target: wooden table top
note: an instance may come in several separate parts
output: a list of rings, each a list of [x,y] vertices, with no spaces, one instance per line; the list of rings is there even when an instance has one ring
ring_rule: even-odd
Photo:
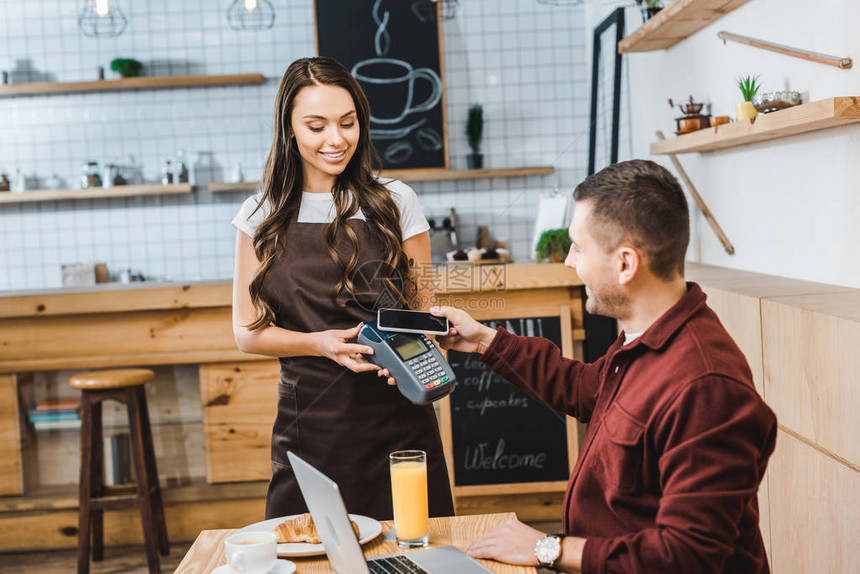
[[[430,533],[430,547],[452,545],[462,549],[471,541],[509,520],[517,519],[515,513],[499,513],[494,514],[431,518],[429,526]],[[202,530],[176,570],[176,574],[207,574],[219,566],[226,563],[224,552],[224,540],[236,530]],[[385,541],[384,538],[393,527],[393,521],[382,521],[383,533],[374,540],[362,546],[366,557],[371,557],[403,552],[394,541]],[[297,564],[297,574],[314,573],[334,573],[325,557],[289,558]],[[493,561],[481,560],[479,561],[494,572],[505,574],[517,574],[536,573],[535,568],[514,566]]]

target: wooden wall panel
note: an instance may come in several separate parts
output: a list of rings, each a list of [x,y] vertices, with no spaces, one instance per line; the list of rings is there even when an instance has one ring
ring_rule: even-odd
[[[860,342],[860,321],[811,311],[796,305],[806,304],[804,299],[781,298],[763,301],[762,308],[765,385],[768,402],[778,415],[779,423],[856,466],[860,466],[860,419],[857,415],[860,398],[860,354],[857,347]]]
[[[232,364],[204,365],[200,366],[200,388],[203,407],[204,437],[206,448],[206,480],[211,483],[260,480],[268,480],[271,473],[270,445],[272,428],[277,409],[277,389],[279,378],[279,363],[275,360]]]
[[[841,463],[785,432],[779,432],[776,451],[769,464],[769,486],[772,550],[771,572],[782,574],[835,573],[857,572],[857,560],[860,550],[860,471]]]
[[[8,375],[0,374],[0,495],[15,495],[22,494],[24,487],[19,408],[17,385],[15,375]]]

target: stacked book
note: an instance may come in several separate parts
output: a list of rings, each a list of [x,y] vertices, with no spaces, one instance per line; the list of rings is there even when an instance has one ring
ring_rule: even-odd
[[[28,421],[33,424],[36,431],[64,430],[69,429],[80,429],[81,423],[78,410],[79,398],[61,398],[59,399],[46,399],[37,404],[35,408],[28,410]]]

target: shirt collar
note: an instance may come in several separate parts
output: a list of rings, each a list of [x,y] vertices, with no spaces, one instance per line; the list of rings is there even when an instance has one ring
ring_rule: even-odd
[[[706,296],[697,283],[687,282],[687,292],[682,298],[645,331],[642,335],[632,342],[624,350],[633,349],[640,345],[644,345],[654,350],[660,350],[669,340],[674,335],[682,328],[685,323],[705,305]]]

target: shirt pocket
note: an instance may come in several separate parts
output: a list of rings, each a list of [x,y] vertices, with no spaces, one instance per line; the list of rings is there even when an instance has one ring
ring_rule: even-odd
[[[645,426],[617,404],[613,403],[609,408],[601,423],[603,439],[599,442],[600,447],[596,453],[598,460],[597,466],[601,469],[607,484],[621,491],[629,492],[635,490],[640,481],[643,461],[643,438]]]

